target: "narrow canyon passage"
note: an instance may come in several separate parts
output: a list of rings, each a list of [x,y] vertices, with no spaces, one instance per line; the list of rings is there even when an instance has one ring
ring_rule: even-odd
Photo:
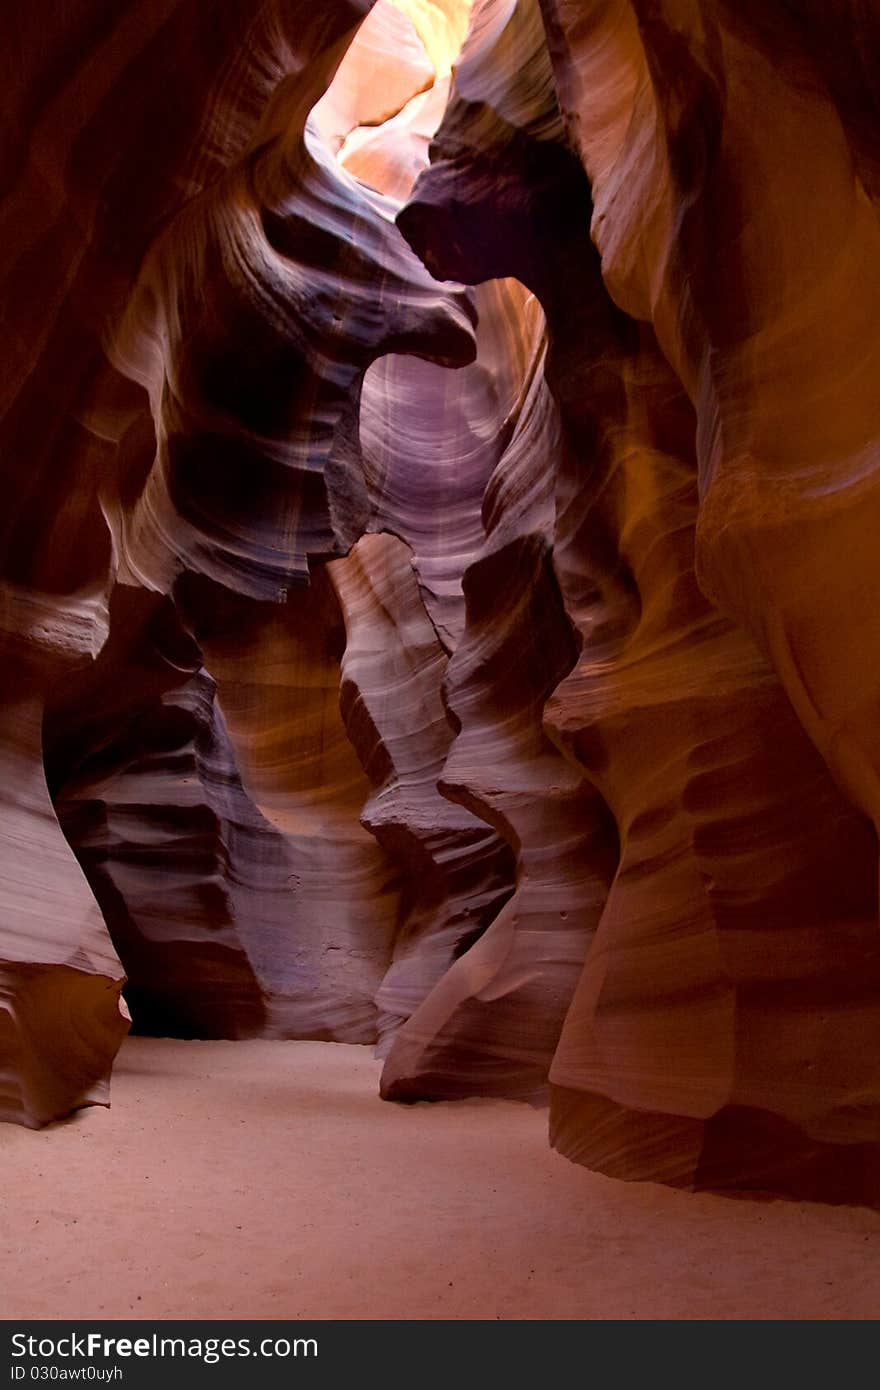
[[[880,1304],[880,1214],[866,1209],[689,1194],[649,1183],[620,1183],[571,1164],[547,1148],[545,1113],[521,1103],[488,1099],[404,1106],[385,1104],[376,1095],[380,1066],[367,1047],[309,1042],[196,1042],[131,1038],[123,1046],[114,1075],[113,1105],[80,1111],[62,1126],[35,1133],[8,1126],[3,1133],[4,1212],[0,1237],[0,1267],[16,1276],[4,1280],[0,1314],[4,1318],[525,1319],[873,1318]]]
[[[174,0],[69,0],[56,5],[0,5],[0,102],[12,136],[0,162],[0,1236],[6,1318],[832,1319],[880,1314],[880,207],[880,11],[861,0]]]

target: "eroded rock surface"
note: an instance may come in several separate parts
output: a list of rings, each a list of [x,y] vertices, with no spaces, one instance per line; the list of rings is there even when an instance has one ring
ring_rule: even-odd
[[[876,545],[880,340],[876,24],[862,6],[674,0],[337,0],[319,12],[299,0],[222,6],[136,0],[122,11],[78,0],[46,35],[21,6],[4,100],[14,136],[3,174],[5,352],[0,439],[8,503],[0,529],[3,594],[0,1094],[3,1116],[34,1125],[101,1098],[130,1003],[135,1028],[193,1036],[319,1037],[379,1044],[388,1099],[549,1095],[551,1140],[568,1156],[612,1174],[699,1187],[755,1187],[832,1200],[877,1200],[880,1150],[880,942],[877,919],[880,644]]]

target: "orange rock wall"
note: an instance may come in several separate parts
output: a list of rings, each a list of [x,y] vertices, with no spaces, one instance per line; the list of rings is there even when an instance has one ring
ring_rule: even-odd
[[[698,1187],[755,1187],[832,1200],[876,1200],[880,1135],[880,949],[877,919],[878,656],[875,498],[880,352],[876,23],[860,6],[683,0],[336,0],[318,14],[301,0],[209,7],[200,0],[77,1],[47,33],[27,6],[11,7],[4,99],[13,139],[0,186],[6,357],[0,399],[2,637],[0,851],[0,1114],[33,1125],[102,1099],[130,1006],[134,1028],[190,1036],[312,1037],[377,1043],[384,1058],[382,1094],[395,1101],[482,1094],[550,1100],[550,1139],[567,1156],[611,1174]]]

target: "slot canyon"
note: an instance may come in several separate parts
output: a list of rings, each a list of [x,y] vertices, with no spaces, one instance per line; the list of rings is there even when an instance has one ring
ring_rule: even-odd
[[[0,1146],[4,1175],[5,1317],[634,1318],[866,1318],[880,1315],[880,163],[880,9],[865,0],[73,0],[56,7],[14,0],[4,8],[0,441]]]

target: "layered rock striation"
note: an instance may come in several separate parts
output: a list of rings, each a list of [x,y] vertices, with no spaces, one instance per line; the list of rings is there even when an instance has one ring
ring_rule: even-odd
[[[122,12],[79,0],[46,37],[31,12],[14,14],[16,65],[3,90],[15,139],[2,184],[7,345],[0,424],[8,506],[0,531],[4,792],[0,809],[0,1114],[35,1125],[107,1095],[107,1075],[131,1013],[135,1028],[184,1036],[325,1038],[378,1044],[386,1098],[549,1097],[551,1141],[567,1156],[618,1177],[876,1201],[880,1130],[875,482],[878,430],[876,26],[858,5],[727,4],[727,0],[336,0],[319,14],[298,0],[227,6],[136,0]]]

